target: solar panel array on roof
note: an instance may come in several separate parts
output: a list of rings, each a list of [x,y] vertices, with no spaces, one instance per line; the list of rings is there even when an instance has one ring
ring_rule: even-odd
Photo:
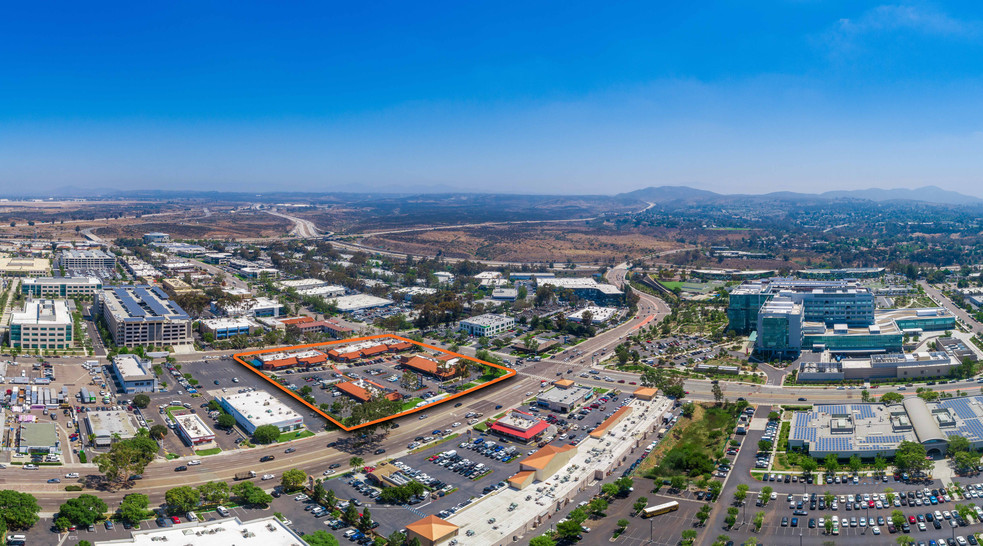
[[[161,288],[157,286],[153,286],[151,289],[160,299],[165,300],[169,299],[169,297]]]
[[[124,288],[114,287],[113,291],[119,300],[124,306],[129,314],[133,317],[145,317],[146,313],[140,305],[130,295]]]
[[[858,404],[852,406],[854,413],[856,413],[859,419],[873,419],[875,415],[873,410],[870,405],[866,404]]]
[[[807,441],[811,444],[815,442],[817,437],[815,428],[807,427],[796,427],[792,429],[792,439],[797,440]]]
[[[983,441],[983,423],[981,423],[979,419],[973,418],[975,419],[968,419],[964,420],[964,425],[957,427],[957,434],[951,432],[950,435],[960,435],[965,437],[972,442],[979,441]]]
[[[971,406],[968,398],[952,398],[939,401],[939,405],[944,408],[951,409],[955,412],[956,416],[963,419],[970,419],[977,418],[977,415]]]
[[[146,305],[150,307],[155,316],[167,316],[171,314],[171,311],[159,301],[159,300],[149,293],[147,289],[143,287],[135,287],[134,292]]]
[[[853,450],[851,438],[843,437],[818,437],[814,450],[824,452],[848,452]]]
[[[820,412],[836,415],[841,414],[845,414],[850,413],[846,405],[819,405],[816,409]]]

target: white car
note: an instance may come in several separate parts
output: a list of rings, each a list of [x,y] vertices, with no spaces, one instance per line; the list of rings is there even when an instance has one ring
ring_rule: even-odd
[[[201,464],[201,460],[199,460],[195,459],[188,462],[188,465],[191,466],[196,466]]]
[[[275,478],[275,475],[273,474],[264,474],[261,479],[265,481],[267,480],[271,480]]]
[[[875,526],[874,525],[871,529],[874,535],[880,535],[881,533],[879,527]]]
[[[80,477],[79,473],[73,473],[75,472],[71,473],[67,473],[65,476],[65,478],[70,479],[76,479]]]

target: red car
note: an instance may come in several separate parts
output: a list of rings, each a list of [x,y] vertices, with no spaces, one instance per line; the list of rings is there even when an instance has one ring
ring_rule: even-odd
[[[634,385],[638,384],[634,381],[629,382],[630,385]]]
[[[915,516],[909,516],[909,522],[910,524],[914,524],[916,523],[916,519]]]
[[[176,516],[172,516],[171,519],[171,521],[175,524],[180,524],[181,522],[180,518]]]

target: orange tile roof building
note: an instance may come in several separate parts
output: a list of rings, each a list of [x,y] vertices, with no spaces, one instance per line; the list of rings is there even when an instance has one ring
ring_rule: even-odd
[[[327,357],[324,353],[314,350],[309,350],[296,353],[271,353],[259,355],[258,359],[263,370],[275,370],[284,369],[300,365],[309,366],[321,364],[327,361]]]
[[[372,341],[347,345],[338,349],[332,349],[326,353],[332,360],[340,362],[349,362],[361,358],[375,356],[380,354],[404,351],[413,347],[412,343],[396,340],[388,340],[376,341]]]
[[[439,361],[417,355],[407,357],[403,356],[400,360],[403,365],[415,371],[433,376],[443,381],[456,377],[460,373],[460,369],[457,363],[454,359],[444,362]]]
[[[420,542],[421,546],[435,546],[449,541],[458,535],[459,528],[455,525],[434,515],[432,515],[410,524],[406,525],[407,538],[410,542],[414,537]]]
[[[520,472],[508,479],[510,486],[520,490],[530,485],[536,481],[545,481],[566,465],[577,452],[576,446],[570,445],[557,446],[547,445],[520,461]]]
[[[643,400],[649,401],[656,397],[657,393],[658,392],[656,388],[646,387],[639,387],[634,391],[633,396],[638,399]]]
[[[600,439],[610,430],[616,426],[619,422],[629,414],[633,409],[629,406],[621,406],[612,416],[608,418],[594,429],[589,435],[593,438]]]
[[[342,382],[335,385],[340,391],[354,398],[360,402],[366,402],[377,396],[383,396],[388,399],[393,401],[401,399],[401,395],[397,392],[387,392],[383,386],[368,380],[360,379],[359,380]]]

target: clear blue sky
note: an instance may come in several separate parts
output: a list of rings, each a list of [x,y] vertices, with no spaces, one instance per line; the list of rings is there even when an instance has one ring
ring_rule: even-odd
[[[10,4],[0,20],[0,188],[110,187],[239,190],[334,190],[443,187],[542,193],[617,193],[651,185],[682,184],[728,192],[938,186],[983,196],[983,85],[983,4],[976,2],[886,4],[842,1],[624,2],[516,2],[459,0],[451,2],[157,2]]]

